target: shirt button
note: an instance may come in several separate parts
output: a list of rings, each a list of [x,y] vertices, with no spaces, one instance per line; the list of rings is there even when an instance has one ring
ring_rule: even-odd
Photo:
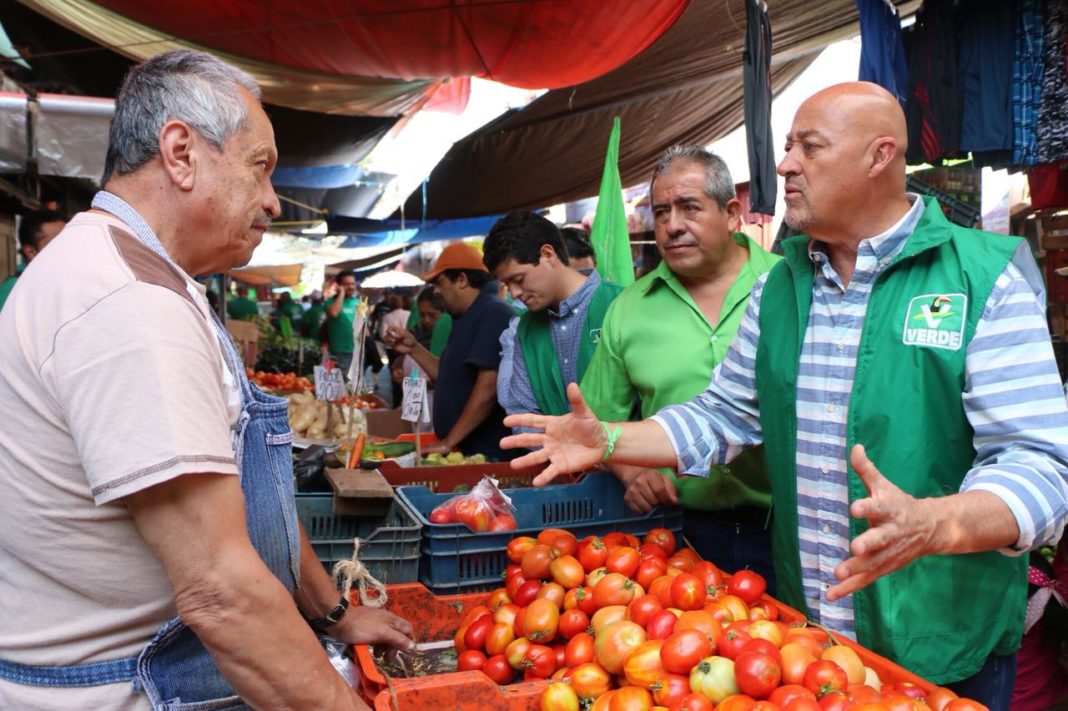
[[[840,343],[838,343],[836,347],[836,349],[840,352],[844,350],[844,344]]]
[[[822,532],[826,534],[829,534],[831,530],[830,526],[828,524],[824,524],[822,527]]]
[[[836,411],[837,407],[835,403],[831,403],[826,408],[827,412],[831,412],[832,413]]]
[[[710,338],[710,342],[714,344],[718,342],[718,336],[713,334]]]
[[[567,330],[567,326],[565,325],[561,325],[560,328],[561,331],[565,331]]]
[[[566,364],[569,362],[567,358],[563,359],[563,363]]]
[[[825,463],[821,468],[821,472],[825,475],[829,473],[829,468]]]

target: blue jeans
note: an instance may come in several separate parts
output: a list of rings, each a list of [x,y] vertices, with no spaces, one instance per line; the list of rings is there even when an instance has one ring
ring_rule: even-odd
[[[732,510],[716,511],[705,511],[687,508],[684,512],[684,534],[691,545],[702,557],[728,573],[747,568],[761,574],[767,580],[767,594],[775,596],[775,579],[771,547],[771,523],[768,510],[757,507],[740,507]]]
[[[1016,675],[1016,653],[1009,655],[990,655],[979,672],[972,676],[961,681],[944,685],[960,696],[975,700],[987,706],[993,711],[1009,711]]]

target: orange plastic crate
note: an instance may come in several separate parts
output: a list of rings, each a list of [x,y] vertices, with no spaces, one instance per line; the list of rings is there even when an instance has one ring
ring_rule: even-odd
[[[377,667],[367,646],[356,646],[354,654],[361,680],[361,694],[378,711],[432,711],[436,709],[466,710],[498,709],[502,711],[538,711],[540,694],[549,685],[544,680],[499,686],[479,671],[456,672],[409,679],[386,678]],[[419,583],[388,586],[389,599],[386,608],[408,619],[415,629],[416,640],[422,642],[449,639],[455,634],[460,620],[466,612],[487,600],[486,592],[445,596],[435,596]],[[832,633],[836,641],[854,649],[865,665],[875,670],[884,683],[912,683],[929,693],[936,687],[929,682],[851,640]],[[780,619],[789,624],[805,621],[805,617],[798,611],[766,595],[764,599],[776,605],[780,611]]]
[[[484,476],[491,476],[497,479],[501,488],[530,487],[535,476],[540,473],[543,467],[535,466],[513,471],[508,462],[494,462],[482,464],[468,464],[433,466],[403,467],[392,461],[385,461],[377,468],[389,484],[395,486],[423,485],[435,493],[449,493],[462,486],[468,490],[475,486]],[[559,483],[566,483],[565,479]]]

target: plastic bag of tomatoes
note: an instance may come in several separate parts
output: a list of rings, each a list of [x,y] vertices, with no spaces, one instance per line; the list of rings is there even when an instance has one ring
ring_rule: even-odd
[[[429,522],[436,524],[463,523],[473,532],[515,530],[517,525],[514,515],[515,509],[510,498],[502,492],[495,477],[484,476],[480,482],[468,493],[453,497],[436,507],[429,515]]]

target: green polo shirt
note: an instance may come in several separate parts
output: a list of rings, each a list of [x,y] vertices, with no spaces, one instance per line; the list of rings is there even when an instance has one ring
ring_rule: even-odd
[[[585,398],[597,416],[606,421],[629,421],[638,407],[642,418],[647,418],[665,406],[690,401],[708,386],[713,369],[723,360],[742,319],[753,284],[779,260],[741,232],[733,234],[738,243],[748,248],[749,256],[726,295],[716,324],[712,325],[664,261],[654,271],[626,288],[609,308],[602,327],[601,340],[581,383]],[[769,506],[771,498],[762,447],[738,457],[728,465],[713,467],[708,477],[687,476],[676,479],[681,503],[686,507],[704,510],[727,509],[742,505]]]
[[[330,352],[336,354],[354,354],[354,325],[355,315],[358,297],[345,297],[340,312],[336,317],[327,316],[327,327],[328,343]],[[339,298],[344,298],[340,293],[330,301],[328,306],[332,304]]]
[[[227,315],[231,318],[237,320],[250,320],[259,317],[259,311],[257,303],[249,298],[241,297],[233,297],[228,301],[227,308]]]

